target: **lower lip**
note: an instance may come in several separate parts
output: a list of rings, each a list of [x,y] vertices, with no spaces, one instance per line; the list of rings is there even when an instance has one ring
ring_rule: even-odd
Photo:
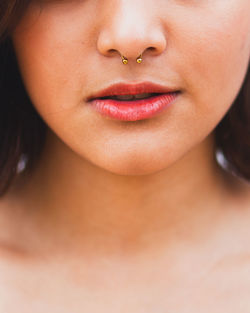
[[[112,99],[96,99],[91,101],[90,103],[97,112],[101,113],[101,115],[124,121],[134,121],[152,118],[157,115],[164,110],[169,107],[178,96],[180,92],[173,92],[159,95],[145,99],[130,101],[119,101]]]

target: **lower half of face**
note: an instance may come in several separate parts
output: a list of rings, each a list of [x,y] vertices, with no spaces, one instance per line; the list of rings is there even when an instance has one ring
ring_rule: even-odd
[[[159,0],[156,6],[154,0],[143,0],[143,7],[140,0],[122,1],[117,0],[105,1],[66,1],[45,1],[41,4],[32,3],[22,18],[12,37],[23,81],[34,106],[47,124],[65,146],[80,156],[103,168],[115,173],[138,174],[148,173],[162,169],[172,164],[203,141],[213,130],[226,113],[237,96],[247,71],[250,52],[250,4],[248,0],[237,0],[185,1],[175,0],[171,1]],[[87,101],[88,97],[115,83],[138,83],[146,81],[159,84],[179,91],[178,96],[166,107],[156,115],[131,121],[105,116],[94,109],[93,103]],[[121,55],[127,56],[130,62],[125,66],[121,61]],[[143,60],[141,64],[136,63],[136,58],[143,50]]]

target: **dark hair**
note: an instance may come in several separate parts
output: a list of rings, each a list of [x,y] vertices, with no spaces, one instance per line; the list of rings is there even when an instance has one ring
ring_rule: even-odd
[[[0,67],[0,195],[4,195],[11,183],[18,174],[17,168],[20,161],[24,155],[27,159],[27,169],[34,166],[40,154],[44,144],[47,126],[35,110],[24,87],[18,67],[14,51],[9,35],[14,28],[28,4],[30,0],[1,0],[0,5],[0,58],[1,62]],[[244,81],[238,94],[234,102],[226,114],[215,129],[216,146],[218,151],[221,151],[226,161],[228,170],[245,179],[250,181],[250,70],[248,64],[248,69]]]
[[[25,90],[19,70],[12,43],[8,35],[14,28],[28,4],[29,0],[0,0],[0,77],[0,197],[5,193],[18,173],[17,171],[19,162],[24,155],[27,159],[27,170],[32,168],[40,154],[45,140],[46,126],[34,108]]]

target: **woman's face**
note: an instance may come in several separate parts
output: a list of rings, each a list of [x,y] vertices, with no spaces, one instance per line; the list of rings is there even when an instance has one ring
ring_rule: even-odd
[[[69,147],[78,155],[105,169],[118,174],[139,174],[150,173],[166,168],[202,142],[211,133],[230,107],[239,91],[247,71],[250,53],[250,0],[81,0],[38,0],[31,3],[12,36],[13,41],[24,82],[34,106],[52,131],[60,138],[64,148]],[[153,117],[135,121],[124,121],[104,116],[96,111],[88,101],[88,97],[115,83],[139,83],[144,81],[157,83],[181,92],[173,103],[165,110]],[[121,55],[127,56],[129,63],[125,66],[121,60]],[[143,60],[141,64],[136,63],[136,59],[143,51]]]

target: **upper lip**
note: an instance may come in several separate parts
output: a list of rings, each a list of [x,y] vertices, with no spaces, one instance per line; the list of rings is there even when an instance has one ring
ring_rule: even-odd
[[[174,92],[178,90],[162,85],[157,84],[152,82],[142,82],[140,83],[120,83],[114,84],[94,94],[92,94],[87,98],[87,102],[96,98],[100,98],[109,96],[128,95],[133,95],[145,93],[165,93]]]

